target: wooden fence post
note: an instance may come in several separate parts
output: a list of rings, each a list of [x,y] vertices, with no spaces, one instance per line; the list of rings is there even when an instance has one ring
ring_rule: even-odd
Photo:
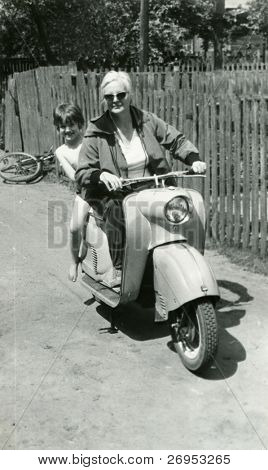
[[[226,131],[226,101],[222,94],[219,97],[219,160],[219,239],[222,244],[226,241],[226,157],[227,159],[226,150],[226,137],[225,139]]]
[[[233,185],[233,147],[232,124],[232,103],[229,95],[227,95],[226,102],[226,129],[225,133],[226,149],[226,160],[227,158],[226,167],[226,210],[227,214],[226,219],[226,240],[228,245],[232,245],[233,235]]]
[[[260,176],[261,180],[260,189],[260,237],[261,235],[260,244],[260,254],[264,259],[267,255],[267,222],[268,224],[267,215],[267,153],[268,149],[267,140],[267,135],[266,130],[268,125],[267,112],[267,101],[262,97],[260,104],[261,108],[260,113]]]
[[[216,98],[211,96],[210,98],[211,108],[211,117],[210,115],[211,123],[210,135],[211,157],[211,182],[212,202],[211,200],[212,208],[212,221],[211,219],[212,235],[213,238],[216,242],[218,239],[218,220],[219,216],[218,207],[218,175],[217,177],[218,170],[218,166],[217,162],[218,158],[217,149],[217,141],[216,114]]]
[[[242,165],[241,156],[241,149],[242,141],[241,137],[242,125],[241,102],[239,97],[234,100],[233,112],[234,134],[235,134],[234,141],[234,145],[235,149],[234,154],[234,196],[235,200],[234,205],[234,246],[239,247],[241,243],[241,163]]]
[[[249,99],[245,98],[243,101],[243,114],[244,118],[243,129],[243,225],[242,244],[243,248],[249,248],[250,228],[250,204],[251,200],[250,195],[250,143],[250,104]]]
[[[210,135],[211,131],[210,122],[210,108],[211,108],[208,96],[205,94],[203,101],[203,106],[200,115],[201,122],[203,122],[203,126],[201,128],[200,133],[202,140],[202,147],[204,150],[204,160],[206,163],[207,169],[205,183],[205,190],[204,197],[206,210],[207,226],[206,236],[208,241],[213,238],[212,229],[212,206],[211,183],[211,178],[212,172],[211,163],[212,159],[211,146],[211,141],[212,139]]]
[[[252,109],[252,161],[250,174],[252,183],[251,185],[252,195],[252,203],[251,226],[251,235],[252,241],[251,245],[253,253],[256,254],[259,252],[259,167],[259,147],[258,143],[259,139],[258,131],[259,119],[259,105],[257,99],[254,99]]]
[[[16,84],[16,73],[13,78],[9,76],[8,83],[8,88],[5,93],[5,114],[4,125],[5,123],[4,132],[5,150],[10,152],[23,150],[23,144],[21,136],[20,127],[20,123],[18,103],[17,99]]]

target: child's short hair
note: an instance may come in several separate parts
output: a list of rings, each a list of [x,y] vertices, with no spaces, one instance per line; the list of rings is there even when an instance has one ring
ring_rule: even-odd
[[[72,104],[68,103],[61,103],[54,109],[53,113],[54,125],[58,128],[62,126],[77,124],[81,128],[83,127],[84,123],[84,118],[81,110],[79,106],[77,105]]]

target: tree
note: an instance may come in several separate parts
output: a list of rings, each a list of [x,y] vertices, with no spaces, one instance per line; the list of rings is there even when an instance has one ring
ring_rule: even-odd
[[[138,53],[138,29],[136,23],[139,13],[139,1],[123,0],[11,0],[0,0],[0,18],[2,26],[0,32],[0,54],[8,56],[17,55],[34,57],[38,61],[44,58],[50,63],[65,63],[70,60],[76,60],[81,56],[86,57],[91,66],[98,65],[112,66],[113,62],[119,60],[120,66],[125,59],[128,52],[131,58]]]
[[[164,44],[170,44],[170,49],[177,51],[176,56],[180,56],[180,52],[186,39],[192,38],[197,35],[204,40],[205,54],[210,42],[214,42],[216,30],[215,25],[215,7],[214,0],[171,0],[163,2],[160,0],[154,0],[152,7],[152,17],[155,18],[150,24],[152,40],[152,46],[154,47],[156,37],[160,38],[156,45],[159,49],[159,43],[164,40]],[[157,24],[152,24],[154,20]]]
[[[0,9],[2,27],[1,36],[2,54],[9,55],[24,55],[34,57],[38,63],[39,57],[46,57],[49,63],[55,63],[56,59],[48,40],[47,28],[45,24],[46,16],[46,10],[49,2],[32,0],[27,0],[23,2],[19,0],[10,1],[4,0],[1,3],[1,11]]]
[[[36,26],[39,38],[40,45],[43,47],[44,53],[46,57],[48,62],[52,64],[56,64],[57,60],[53,51],[49,43],[48,37],[47,30],[45,26],[44,18],[43,5],[36,1],[37,0],[27,1],[26,3],[28,6],[30,13],[30,17],[32,18],[33,22]]]
[[[249,24],[251,31],[261,35],[268,40],[268,4],[267,0],[249,0],[248,5],[249,8],[248,11]]]
[[[37,64],[44,60],[51,64],[58,63],[62,64],[80,59],[86,67],[128,67],[139,64],[140,12],[140,0],[0,0],[0,55],[9,57],[14,56],[22,56],[33,57]],[[215,0],[149,0],[149,62],[171,63],[176,58],[182,58],[184,41],[197,35],[203,39],[205,52],[210,42],[222,42],[228,35],[238,33],[238,21],[234,17],[226,15],[220,17],[220,28],[215,15]],[[252,18],[258,18],[254,27],[266,34],[264,17],[257,16],[259,5],[266,6],[266,0],[252,0]],[[246,26],[246,17],[240,24],[241,32]]]
[[[84,54],[88,49],[88,45],[92,42],[97,50],[100,39],[100,22],[98,14],[104,9],[104,0],[65,0],[2,0],[0,13],[2,26],[1,37],[1,49],[2,54],[11,55],[11,54],[20,55],[33,56],[38,60],[45,58],[48,63],[63,62],[70,60],[76,60],[80,54]]]

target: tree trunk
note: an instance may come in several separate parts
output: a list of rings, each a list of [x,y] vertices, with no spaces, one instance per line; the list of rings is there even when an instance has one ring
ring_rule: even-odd
[[[42,16],[39,11],[38,6],[38,2],[34,1],[29,4],[29,6],[32,18],[37,28],[39,39],[40,44],[44,51],[48,64],[52,65],[56,65],[58,62],[54,54],[51,49],[49,44],[45,27]]]
[[[222,41],[218,31],[214,31],[213,45],[214,47],[214,68],[217,69],[221,69],[223,64],[222,42]]]
[[[214,0],[215,7],[215,11],[213,25],[213,32],[214,37],[213,41],[214,47],[214,65],[215,69],[222,68],[223,60],[222,48],[223,34],[223,18],[225,10],[225,0]]]
[[[149,65],[148,64],[148,57],[149,55],[148,50],[149,28],[149,0],[141,0],[140,17],[140,70],[143,71],[145,66]]]

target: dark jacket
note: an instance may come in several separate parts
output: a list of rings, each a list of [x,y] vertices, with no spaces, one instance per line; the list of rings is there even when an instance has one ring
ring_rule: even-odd
[[[99,117],[92,119],[85,133],[79,156],[78,165],[75,177],[78,186],[82,187],[82,197],[85,197],[85,190],[93,195],[97,196],[99,177],[101,172],[106,171],[114,174],[118,176],[127,177],[127,163],[115,136],[115,131],[114,126],[107,110],[104,114]],[[151,174],[161,174],[166,173],[171,170],[170,166],[165,157],[163,149],[167,149],[173,158],[179,159],[189,166],[195,161],[200,160],[198,151],[194,145],[180,132],[173,127],[162,120],[152,113],[141,110],[133,106],[130,107],[134,127],[135,127],[138,133],[148,154],[149,161],[148,168]]]

